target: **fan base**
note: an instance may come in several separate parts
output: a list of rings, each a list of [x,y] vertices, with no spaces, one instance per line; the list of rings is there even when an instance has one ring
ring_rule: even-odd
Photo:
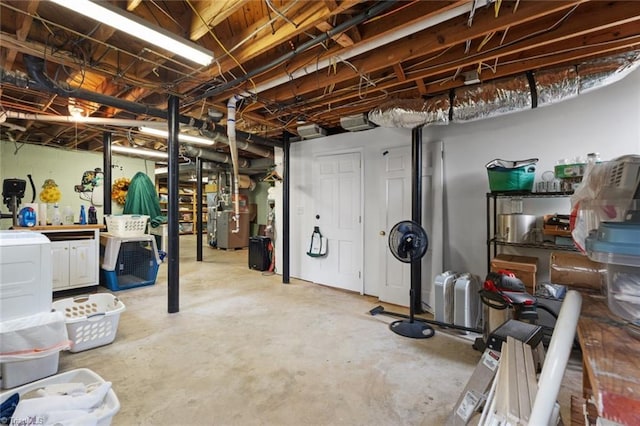
[[[400,320],[392,322],[389,326],[390,330],[397,334],[402,336],[411,338],[420,339],[428,338],[432,337],[435,333],[434,329],[426,323],[416,322],[409,320]]]

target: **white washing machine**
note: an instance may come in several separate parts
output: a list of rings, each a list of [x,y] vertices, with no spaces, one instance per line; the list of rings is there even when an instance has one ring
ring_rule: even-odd
[[[30,231],[9,230],[0,232],[0,322],[50,311],[52,307],[52,263],[51,244],[49,239],[41,233]]]

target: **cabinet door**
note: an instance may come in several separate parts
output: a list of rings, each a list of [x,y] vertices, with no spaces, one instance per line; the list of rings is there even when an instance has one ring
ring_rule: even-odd
[[[52,257],[52,286],[53,290],[58,290],[67,288],[69,285],[69,243],[66,241],[55,241],[51,243]]]
[[[92,239],[84,241],[73,241],[69,243],[70,247],[69,270],[69,286],[75,286],[85,284],[92,285],[97,283],[97,262],[95,248],[96,241]]]

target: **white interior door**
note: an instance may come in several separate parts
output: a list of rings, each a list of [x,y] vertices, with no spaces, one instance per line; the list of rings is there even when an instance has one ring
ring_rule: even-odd
[[[398,147],[385,149],[381,153],[379,170],[381,171],[382,193],[385,198],[386,211],[381,231],[380,244],[384,244],[381,264],[383,281],[379,299],[385,302],[405,306],[409,306],[410,274],[410,265],[398,261],[391,253],[388,247],[388,237],[390,229],[398,222],[411,219],[411,147]],[[442,271],[442,142],[425,143],[423,151],[422,184],[422,226],[427,232],[430,246],[422,260],[422,299],[428,306],[433,306],[433,277]]]
[[[310,259],[315,264],[317,273],[315,281],[322,284],[363,293],[362,264],[363,260],[362,217],[362,184],[361,153],[352,153],[316,156],[313,167],[313,190],[315,200],[314,225],[319,227],[322,235],[328,239],[327,256]]]
[[[410,264],[402,263],[391,254],[388,245],[389,230],[398,222],[411,219],[411,147],[398,147],[385,149],[380,152],[380,169],[382,184],[382,192],[386,209],[381,229],[379,241],[382,246],[381,250],[384,254],[381,263],[381,276],[384,277],[379,297],[381,301],[404,306],[409,306],[410,270]]]

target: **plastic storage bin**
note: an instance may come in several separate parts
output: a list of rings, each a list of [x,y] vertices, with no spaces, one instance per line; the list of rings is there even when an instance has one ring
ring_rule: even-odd
[[[0,372],[2,376],[2,388],[10,388],[17,386],[55,374],[58,370],[59,352],[70,347],[63,314],[48,311],[8,321],[0,322]]]
[[[112,291],[116,291],[155,284],[155,282],[160,261],[154,235],[145,235],[134,237],[119,237],[102,233],[100,239],[100,261],[101,267],[100,284],[108,288]]]
[[[586,247],[591,259],[598,262],[606,263],[606,283],[609,309],[617,315],[640,326],[640,224],[620,222],[602,222],[597,231],[591,234],[586,240]]]
[[[537,159],[533,159],[518,161],[513,161],[497,159],[488,163],[486,167],[488,175],[490,190],[494,192],[519,191],[531,191],[533,188]]]
[[[91,370],[84,368],[73,370],[55,375],[11,390],[0,394],[0,403],[3,403],[17,393],[21,396],[39,389],[46,388],[47,386],[71,383],[81,383],[85,385],[101,384],[106,382],[100,376]],[[113,418],[120,409],[120,403],[112,388],[107,393],[101,405],[91,413],[97,417],[97,426],[109,426]],[[11,419],[17,424],[22,424],[19,419]]]
[[[9,389],[53,375],[57,373],[59,366],[59,351],[52,354],[37,358],[27,359],[20,361],[9,362],[0,364],[0,371],[2,378],[1,382],[3,389]]]
[[[108,233],[114,236],[124,237],[128,237],[144,235],[146,232],[147,222],[150,216],[144,215],[105,215],[105,219],[107,227]]]
[[[125,311],[125,305],[114,295],[107,293],[100,293],[87,296],[81,296],[59,300],[53,303],[53,310],[64,313],[68,336],[72,340],[70,352],[78,352],[112,343],[115,339],[119,322],[120,314]]]

